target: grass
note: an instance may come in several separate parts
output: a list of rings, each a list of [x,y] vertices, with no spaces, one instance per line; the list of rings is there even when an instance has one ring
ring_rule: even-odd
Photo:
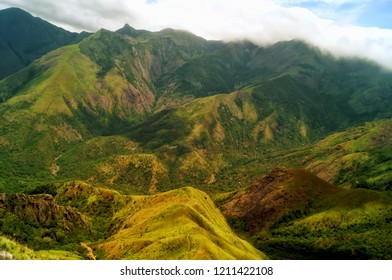
[[[72,109],[75,109],[76,103],[67,105],[66,100],[71,100],[76,97],[79,97],[75,100],[80,101],[80,97],[84,95],[91,90],[94,84],[94,80],[96,69],[84,56],[80,55],[79,48],[76,44],[55,51],[41,58],[39,62],[42,66],[46,70],[29,82],[19,94],[6,102],[11,106],[18,106],[18,104],[31,104],[31,111],[37,113],[45,113],[50,115],[59,114],[72,115]]]
[[[339,259],[390,259],[392,255],[389,234],[392,230],[390,223],[392,211],[392,197],[382,193],[375,193],[365,190],[347,190],[336,196],[330,197],[320,202],[319,207],[310,214],[279,225],[268,233],[268,237],[259,237],[259,247],[269,253],[272,258],[299,258],[312,259],[316,258]],[[300,249],[302,243],[306,243],[308,245]],[[297,248],[294,256],[289,255]]]
[[[19,222],[17,214],[12,220],[8,211],[2,211],[4,217],[0,229],[6,231],[10,227],[11,221],[15,225],[13,233],[15,238],[21,243],[26,233],[34,236],[34,248],[37,252],[24,258],[73,258],[75,254],[86,258],[79,242],[88,243],[96,255],[101,259],[263,259],[267,257],[251,245],[237,236],[230,228],[225,219],[205,192],[189,187],[147,196],[124,195],[112,190],[95,187],[79,181],[64,183],[57,183],[39,187],[32,193],[51,193],[59,205],[64,205],[75,208],[87,218],[91,224],[89,234],[76,236],[74,232],[70,233],[73,241],[59,238],[60,225],[55,223],[48,224],[36,222],[31,224],[27,218]],[[46,241],[51,242],[50,247],[44,245]],[[39,232],[47,233],[39,236]],[[13,248],[10,253],[17,252]],[[49,237],[49,231],[54,234]],[[31,243],[28,238],[26,243]],[[22,231],[27,227],[28,231]]]
[[[389,190],[389,186],[391,181],[390,171],[391,165],[391,119],[369,123],[340,133],[334,134],[317,143],[311,151],[315,154],[310,154],[304,163],[306,167],[328,181],[333,182],[341,186],[368,188],[378,190]]]

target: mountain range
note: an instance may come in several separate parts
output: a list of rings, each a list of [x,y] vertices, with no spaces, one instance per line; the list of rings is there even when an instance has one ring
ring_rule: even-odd
[[[392,72],[371,62],[353,58],[339,59],[299,40],[281,42],[268,46],[260,46],[248,41],[224,42],[207,40],[185,31],[170,29],[154,32],[134,29],[128,25],[114,32],[102,29],[93,34],[68,32],[15,8],[0,11],[0,54],[3,69],[0,75],[0,186],[0,231],[2,235],[0,246],[21,258],[201,259],[320,258],[352,258],[389,259],[392,253],[386,246],[392,218],[391,174],[392,162]]]

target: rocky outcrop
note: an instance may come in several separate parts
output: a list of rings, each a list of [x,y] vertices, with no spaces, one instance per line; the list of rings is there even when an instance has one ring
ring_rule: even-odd
[[[63,228],[66,230],[71,231],[75,228],[90,228],[90,224],[85,217],[74,208],[67,206],[62,206],[58,204],[51,195],[47,194],[32,195],[20,194],[0,194],[0,207],[22,219],[38,223],[45,226],[52,225],[54,224]]]
[[[13,260],[15,259],[13,255],[10,253],[6,251],[0,251],[0,260]]]
[[[80,245],[81,249],[86,253],[85,255],[88,260],[96,260],[96,256],[95,256],[92,248],[85,243],[81,242]]]

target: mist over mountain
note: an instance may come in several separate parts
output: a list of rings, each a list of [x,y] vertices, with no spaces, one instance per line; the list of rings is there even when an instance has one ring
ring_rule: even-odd
[[[275,258],[304,258],[311,250],[313,258],[389,258],[391,253],[380,246],[387,235],[392,205],[390,201],[392,157],[391,143],[392,73],[371,62],[358,59],[337,59],[299,40],[282,41],[265,48],[248,41],[225,42],[207,40],[186,31],[169,29],[153,32],[135,29],[128,25],[114,32],[102,29],[91,35],[70,33],[16,9],[0,10],[3,34],[8,34],[18,20],[27,21],[18,30],[37,35],[32,38],[3,36],[5,52],[0,54],[2,60],[15,54],[0,82],[0,192],[8,193],[0,198],[1,232],[7,245],[12,229],[18,229],[17,241],[36,250],[65,248],[83,258],[87,258],[78,244],[88,244],[88,252],[100,252],[98,258],[193,258],[266,258],[264,248]],[[372,231],[372,236],[380,235],[374,251],[357,245],[367,236],[361,234],[348,242],[339,240],[347,228],[373,230],[376,224],[386,222],[379,232]],[[68,212],[90,221],[91,234],[77,228],[73,238],[65,238],[67,229],[59,220]],[[334,235],[335,217],[320,230],[320,216],[329,214],[327,210],[342,207],[346,205],[358,219],[349,220],[351,216],[343,212],[345,223],[339,225],[339,234]],[[52,212],[50,225],[38,219],[35,210],[42,208]],[[323,249],[312,244],[319,233],[328,236],[323,242],[337,245]],[[248,236],[253,245],[239,239],[233,248],[229,240],[238,238],[232,229]],[[369,201],[375,205],[372,213],[356,211]],[[184,226],[172,231],[165,227],[162,219]],[[357,197],[360,203],[348,204],[350,195]],[[291,251],[305,243],[307,250]],[[282,243],[289,238],[291,245],[285,249]],[[170,231],[165,244],[158,242]],[[291,228],[300,238],[290,238]],[[219,205],[221,212],[215,208],[213,200]],[[276,206],[270,196],[280,201]],[[32,196],[17,196],[21,192]],[[274,251],[273,244],[280,247]]]

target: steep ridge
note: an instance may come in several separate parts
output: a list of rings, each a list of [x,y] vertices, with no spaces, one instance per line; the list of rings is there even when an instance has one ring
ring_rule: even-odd
[[[98,246],[107,253],[108,258],[145,259],[254,259],[267,258],[261,253],[256,251],[251,245],[234,235],[223,217],[206,194],[193,188],[182,188],[177,190],[149,197],[134,197],[130,203],[120,211],[114,215],[114,234],[104,243]]]

